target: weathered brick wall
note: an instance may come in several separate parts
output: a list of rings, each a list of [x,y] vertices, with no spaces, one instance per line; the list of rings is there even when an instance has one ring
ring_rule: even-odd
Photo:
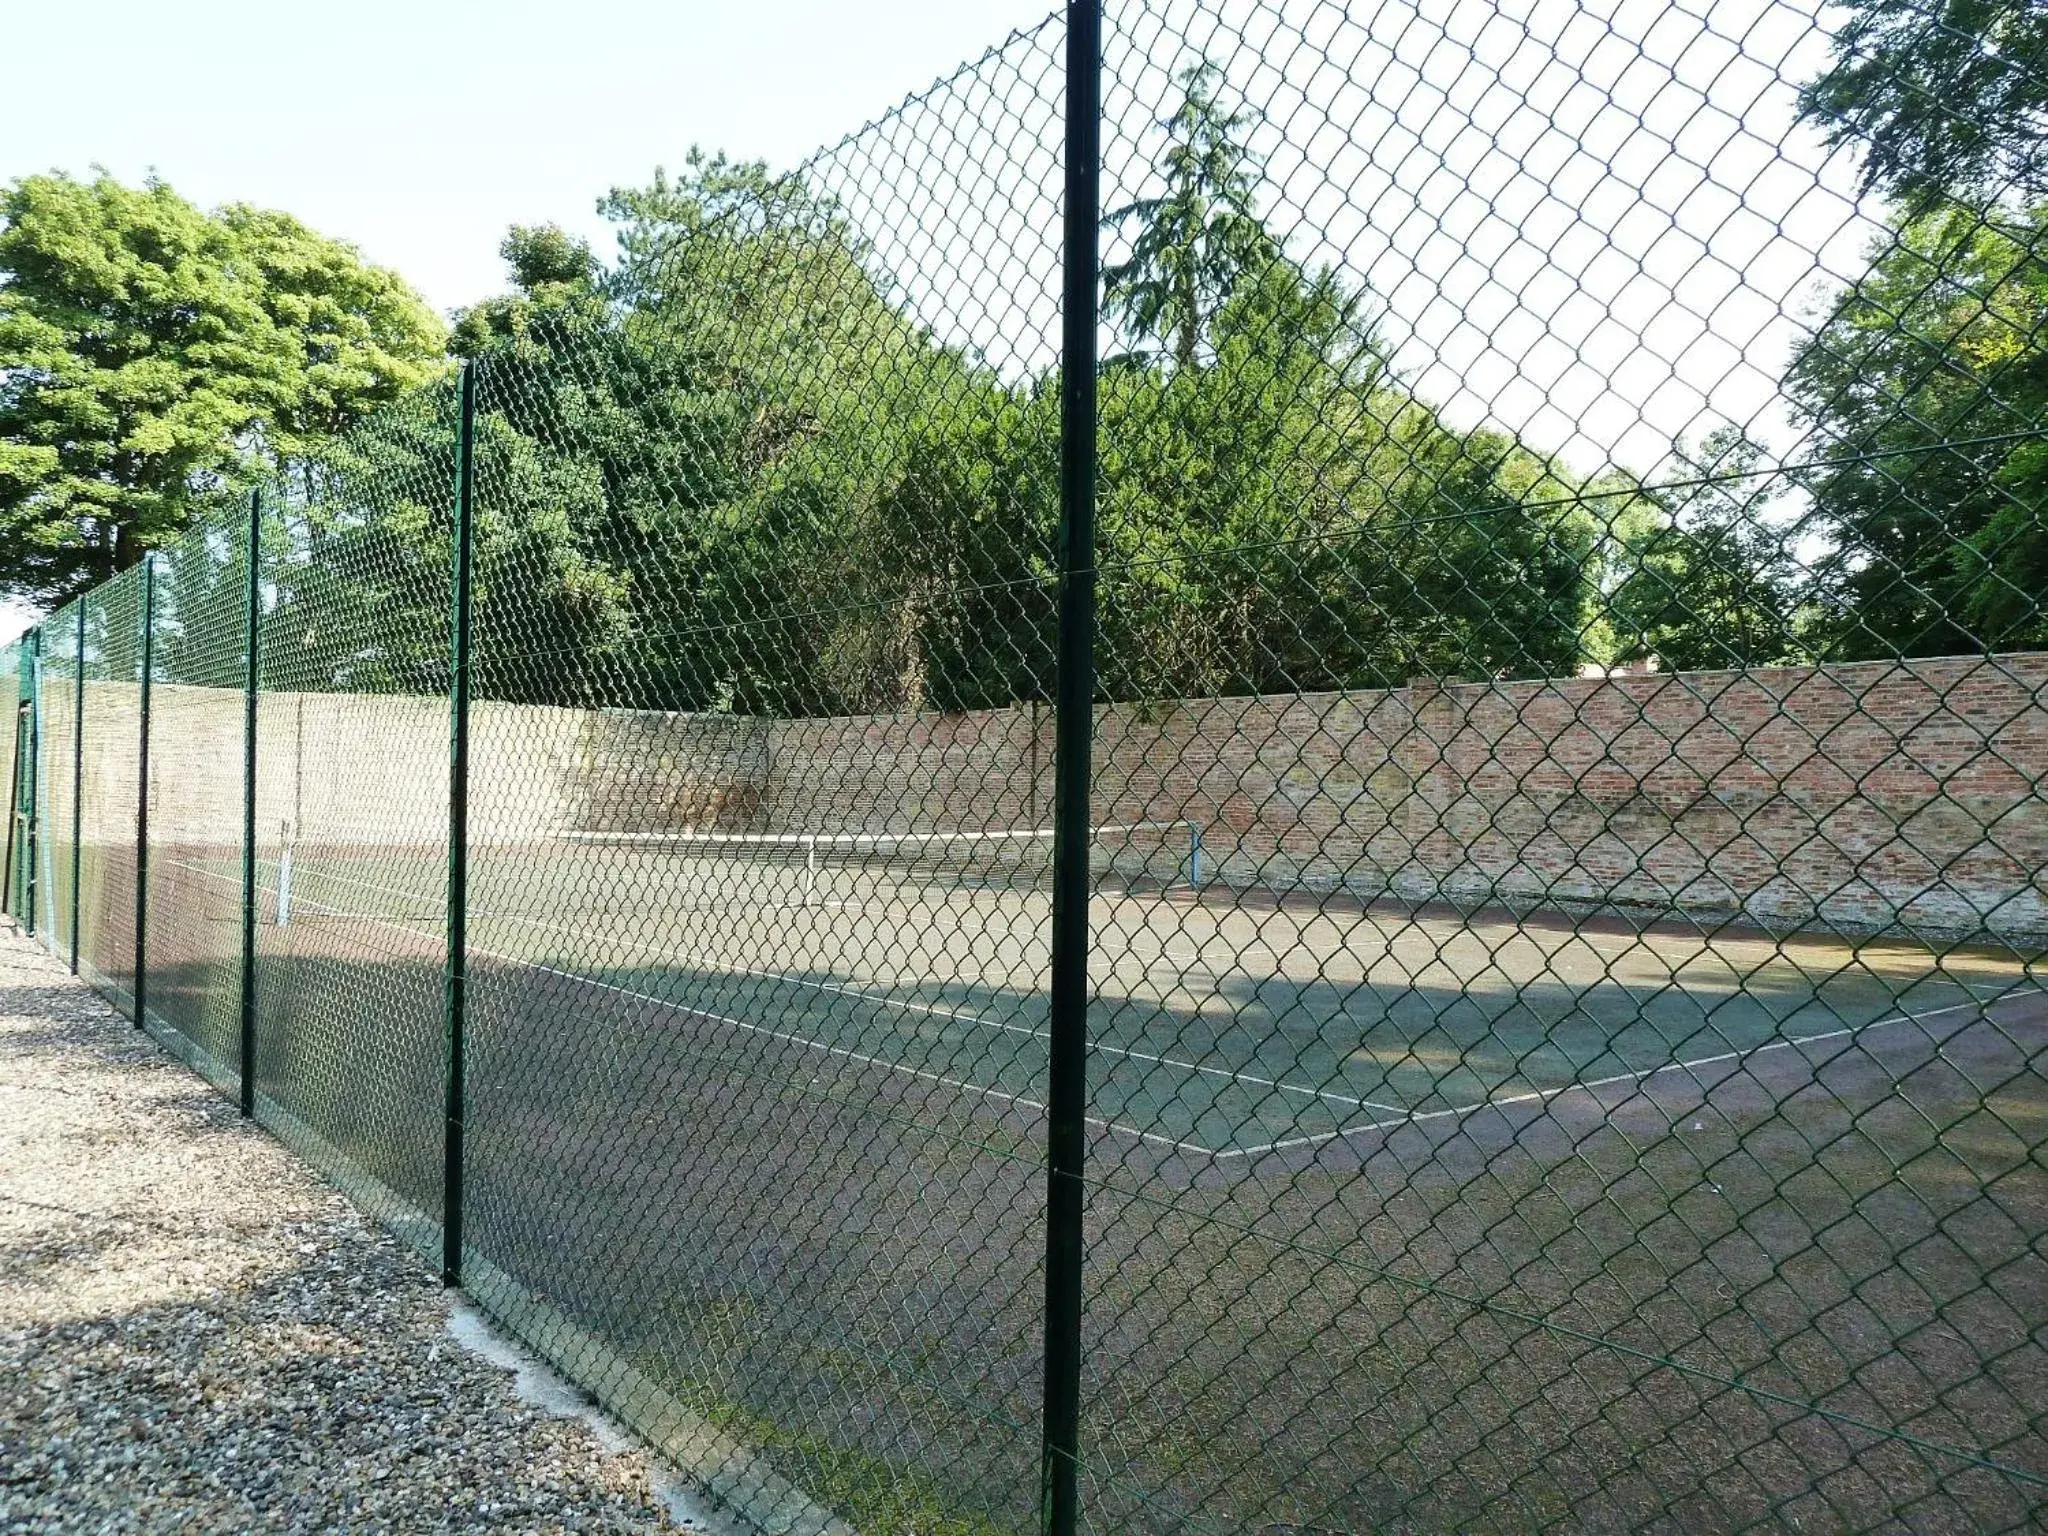
[[[757,830],[763,823],[763,803],[769,792],[771,722],[754,718],[608,711],[574,714],[578,727],[574,761],[564,785],[571,831],[634,831],[655,828],[733,831]]]
[[[270,691],[259,697],[257,803],[259,840],[363,846],[431,844],[446,839],[449,762],[449,705],[443,697]],[[479,843],[510,841],[574,825],[578,796],[587,791],[586,743],[600,717],[584,711],[478,701],[472,708],[471,837]],[[158,684],[152,690],[150,800],[153,841],[202,845],[239,843],[242,823],[243,697],[239,690]],[[85,764],[88,820],[105,823],[115,841],[133,833],[134,748],[126,742]],[[134,684],[87,684],[87,720],[134,722],[139,690]]]
[[[759,810],[762,829],[828,833],[878,831],[984,831],[1049,827],[1052,774],[1051,709],[1027,704],[1013,709],[944,714],[925,713],[774,721],[767,736],[768,787]]]
[[[1234,887],[1601,904],[1862,928],[1903,922],[1943,933],[2048,936],[2048,653],[1991,658],[1453,686],[1104,706],[1097,714],[1095,820],[1103,825],[1185,821],[1201,829],[1207,876]],[[981,712],[770,721],[478,703],[473,719],[472,837],[508,843],[564,831],[709,830],[831,832],[1016,829],[1050,825],[1053,747],[1051,710],[1032,706]],[[280,693],[263,697],[259,824],[267,841],[289,820],[304,840],[383,843],[436,841],[445,826],[447,716],[439,699]],[[152,757],[152,818],[164,838],[232,843],[240,826],[241,699],[235,691],[161,687]],[[117,840],[132,829],[133,764],[93,752],[87,761],[87,837]],[[1157,879],[1185,874],[1185,833],[1104,834],[1102,859]],[[86,719],[133,718],[133,685],[89,684]]]
[[[1566,900],[1863,928],[1902,922],[1949,932],[2048,934],[2048,797],[2048,655],[1581,680],[1415,687],[1384,692],[1179,703],[1156,715],[1121,706],[1106,710],[1098,739],[1098,816],[1121,820],[1172,814],[1196,819],[1226,881],[1424,897]]]
[[[2048,655],[1639,678],[1447,691],[1417,721],[1442,748],[1419,774],[1414,818],[1421,861],[1446,890],[1611,899],[1691,910],[1740,910],[1772,919],[1869,925],[1895,922],[2000,932],[2048,932],[2048,804],[2041,781],[2048,773]]]
[[[2048,935],[2048,654],[1991,658],[1448,686],[1104,706],[1097,714],[1095,820],[1111,826],[1185,820],[1201,828],[1207,874],[1232,886],[1343,891],[1358,895],[1592,903],[1862,929],[1902,923],[1941,933]],[[786,723],[773,728],[767,822],[778,827],[963,827],[1043,825],[1050,814],[1051,714],[1014,711]],[[1108,835],[1104,855],[1131,872],[1157,876],[1173,842]]]

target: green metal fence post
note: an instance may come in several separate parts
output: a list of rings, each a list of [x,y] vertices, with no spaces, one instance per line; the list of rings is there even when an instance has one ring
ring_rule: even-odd
[[[20,656],[26,647],[17,641],[11,648],[16,651],[17,695],[10,708],[13,724],[10,757],[10,785],[6,809],[6,841],[4,879],[0,879],[0,906],[19,925],[18,880],[16,858],[20,820],[20,778],[23,713],[19,696],[19,676]]]
[[[83,741],[85,698],[86,597],[77,598],[77,615],[75,633],[73,738],[74,742],[71,808],[71,872],[69,898],[69,972],[75,976],[79,972],[82,854],[82,787],[84,752]]]
[[[154,595],[154,553],[145,553],[142,562],[142,595],[138,777],[136,828],[136,858],[133,1005],[133,1021],[138,1028],[144,1027],[146,1016],[147,973],[148,845],[150,716],[153,663]]]
[[[39,627],[28,633],[23,657],[22,682],[26,741],[21,800],[26,810],[20,854],[23,865],[23,897],[21,917],[26,935],[37,937],[37,916],[41,894],[38,875],[41,864],[40,771],[40,678],[42,635]]]
[[[465,1104],[467,832],[474,424],[476,371],[474,363],[464,365],[460,381],[451,584],[450,759],[445,1008],[446,1067],[445,1071],[443,1284],[453,1286],[461,1281]]]
[[[261,516],[261,489],[250,492],[245,623],[244,778],[241,877],[241,932],[239,1108],[243,1118],[253,1118],[255,1086],[256,1006],[256,902],[257,724],[258,716]]]
[[[1067,7],[1060,457],[1060,574],[1055,713],[1054,812],[1049,1023],[1048,1165],[1040,1527],[1045,1536],[1074,1536],[1079,1518],[1080,1399],[1089,923],[1090,766],[1094,683],[1097,309],[1099,280],[1101,0],[1070,0]]]

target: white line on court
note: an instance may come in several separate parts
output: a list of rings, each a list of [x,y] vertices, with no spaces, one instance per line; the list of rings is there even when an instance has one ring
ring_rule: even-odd
[[[968,1011],[918,1002],[848,986],[735,963],[718,962],[715,969],[856,998],[894,1008],[1049,1041],[1049,1032]],[[1402,1113],[1402,1106],[1155,1053],[1091,1042],[1090,1051],[1172,1068],[1354,1108]],[[428,900],[428,894],[321,871],[314,878],[412,900]],[[568,925],[506,913],[496,913],[496,919],[576,938],[586,937],[586,932]],[[703,963],[699,957],[690,957],[693,963]]]
[[[1918,1013],[1902,1013],[1866,1023],[1769,1042],[1761,1045],[1568,1084],[1443,1109],[1410,1113],[1353,1127],[1246,1148],[1234,1148],[1208,1154],[1219,1162],[1310,1146],[1424,1122],[1472,1115],[1486,1110],[1546,1101],[1574,1092],[1589,1091],[1630,1082],[1640,1082],[1659,1075],[1740,1061],[1766,1052],[1798,1048],[1906,1023],[1917,1023],[1967,1009],[1992,1005],[1974,999]],[[2014,994],[2008,993],[1990,1001],[1994,1004]],[[2031,995],[2040,996],[2045,989],[2036,988]]]
[[[1044,1113],[1050,1112],[1044,1102],[855,1051],[849,1048],[752,1023],[537,962],[472,946],[470,954],[556,976],[615,994],[788,1043],[814,1049],[864,1065],[870,1065]],[[1086,1115],[1083,1122],[1097,1128],[1177,1150],[1212,1157],[1216,1155],[1212,1148]],[[295,903],[299,908],[405,934],[414,940],[424,937],[417,928],[300,898]],[[240,884],[239,876],[228,876],[185,861],[166,861],[222,883]],[[418,899],[420,894],[367,886]]]
[[[1574,1092],[1594,1090],[1854,1036],[1873,1030],[1918,1022],[1988,1004],[1974,999],[1916,1013],[1904,1012],[1862,1024],[1806,1034],[1749,1047],[1431,1111],[1398,1112],[1398,1107],[1364,1100],[1345,1100],[1358,1106],[1397,1110],[1391,1117],[1321,1133],[1247,1147],[1220,1150],[1094,1117],[1083,1117],[1091,1126],[1221,1162],[1320,1145],[1376,1132],[1554,1099]],[[474,947],[471,952],[781,1040],[1044,1112],[1040,1101],[741,1020],[540,963]],[[1026,1027],[772,972],[726,967],[761,977],[777,979],[1016,1032],[1038,1034]],[[302,903],[314,910],[419,937],[418,929],[342,909]],[[321,878],[411,900],[426,899],[422,893],[324,873]],[[239,884],[239,876],[223,875],[183,861],[173,861],[208,877]],[[574,935],[572,930],[538,920],[510,917],[512,921]],[[1218,1069],[1206,1069],[1221,1075],[1262,1082]],[[2030,995],[2039,996],[2048,989],[2034,988]],[[1169,1058],[1145,1057],[1175,1065]],[[1100,1046],[1090,1048],[1137,1054]],[[1992,1003],[2014,996],[2008,991]]]

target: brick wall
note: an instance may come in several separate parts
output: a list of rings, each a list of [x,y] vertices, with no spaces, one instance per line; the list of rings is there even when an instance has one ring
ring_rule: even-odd
[[[1095,820],[1107,826],[1183,821],[1200,829],[1208,877],[1230,887],[1599,904],[1868,929],[1903,922],[1938,933],[2048,936],[2048,653],[1991,658],[1451,686],[1421,680],[1408,689],[1110,705],[1097,712]],[[1050,825],[1053,742],[1048,708],[774,721],[478,703],[473,718],[472,837],[488,844],[575,830],[989,830]],[[302,840],[381,843],[436,841],[445,826],[447,706],[439,699],[274,693],[262,699],[259,822],[267,842],[289,820]],[[241,699],[234,691],[159,686],[151,778],[153,823],[166,838],[232,843],[240,826]],[[1186,876],[1186,829],[1102,835],[1101,858],[1133,876]],[[132,824],[133,768],[87,762],[88,840],[118,840]],[[133,685],[89,684],[87,721],[134,709]]]
[[[1423,680],[1405,689],[1110,705],[1097,711],[1095,820],[1108,826],[1185,821],[1200,827],[1208,875],[1230,886],[1429,898],[1601,904],[1864,930],[1901,923],[1941,934],[2048,935],[2048,654],[1451,686]],[[790,723],[772,727],[768,819],[777,826],[952,827],[1043,824],[1050,813],[1051,715],[1018,711]],[[1131,873],[1171,874],[1174,839],[1108,833],[1103,854]]]
[[[1106,786],[1096,814],[1114,819],[1177,813],[1205,823],[1210,852],[1230,884],[1288,885],[1423,898],[1561,900],[1862,928],[1903,922],[1944,932],[2048,934],[2048,797],[2048,655],[1443,687],[1429,682],[1386,692],[1184,703],[1152,716],[1120,706],[1106,711],[1097,750]]]

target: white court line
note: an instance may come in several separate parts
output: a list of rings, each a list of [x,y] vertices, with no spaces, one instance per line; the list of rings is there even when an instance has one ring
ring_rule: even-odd
[[[1739,1061],[1772,1051],[1791,1049],[1857,1035],[1874,1029],[1919,1022],[1967,1009],[1989,1007],[2013,995],[2009,992],[1987,1002],[1976,999],[1918,1013],[1902,1013],[1867,1023],[1769,1042],[1762,1045],[1564,1085],[1432,1111],[1416,1112],[1352,1127],[1245,1148],[1234,1148],[1209,1154],[1217,1162],[1309,1146],[1438,1119],[1468,1116],[1486,1110],[1549,1100],[1570,1093],[1647,1080],[1658,1075]],[[2032,995],[2040,996],[2044,989],[2035,988]]]
[[[700,955],[686,958],[720,971],[789,983],[826,992],[858,998],[902,1010],[966,1023],[1049,1041],[1050,1033],[967,1011],[911,1001],[858,988],[740,964],[703,961]],[[1247,1084],[1361,1109],[1374,1109],[1400,1113],[1402,1106],[1173,1057],[1091,1042],[1090,1051],[1225,1079],[1233,1084]],[[365,890],[415,900],[427,900],[427,894],[320,871],[315,877]],[[500,912],[494,918],[574,938],[587,937],[587,932],[567,925]]]
[[[1768,1042],[1762,1045],[1695,1058],[1438,1110],[1403,1113],[1361,1125],[1249,1147],[1219,1150],[1094,1117],[1084,1117],[1087,1124],[1221,1162],[1307,1147],[1413,1124],[1469,1116],[1485,1110],[1543,1102],[1577,1091],[1590,1091],[1671,1073],[1723,1064],[1774,1051],[1798,1048],[1905,1023],[1915,1023],[1986,1004],[1978,998],[1918,1013],[1907,1012],[1861,1024]],[[866,1064],[880,1066],[1045,1112],[1041,1102],[962,1080],[954,1079],[818,1041],[738,1020],[564,970],[476,948],[473,952],[510,964],[520,965],[776,1038],[822,1050]],[[418,937],[418,930],[340,909],[318,908],[332,915],[348,917]],[[421,894],[331,875],[324,878],[410,899],[422,899]],[[999,1027],[1021,1029],[969,1015],[952,1015]],[[786,977],[805,985],[827,987],[801,978]],[[888,1000],[873,994],[855,993],[879,1002]],[[1364,1101],[1353,1101],[1373,1107],[1393,1108]],[[198,870],[219,880],[232,878]],[[2014,994],[2008,992],[1990,1003],[2003,1001]],[[2035,988],[2031,995],[2039,996],[2047,989]],[[752,972],[757,975],[778,976],[771,972]]]
[[[1049,1114],[1048,1106],[1035,1099],[858,1052],[842,1046],[759,1025],[530,960],[471,946],[469,953],[551,975],[784,1042],[818,1050],[861,1064],[880,1067],[924,1080]],[[1092,1116],[1083,1116],[1084,1124],[1176,1150],[1215,1157],[1214,1149]],[[305,909],[404,934],[413,939],[424,937],[417,928],[301,899],[296,904]],[[207,877],[239,885],[239,876],[224,875],[185,861],[168,861]],[[391,894],[418,895],[381,888]]]

